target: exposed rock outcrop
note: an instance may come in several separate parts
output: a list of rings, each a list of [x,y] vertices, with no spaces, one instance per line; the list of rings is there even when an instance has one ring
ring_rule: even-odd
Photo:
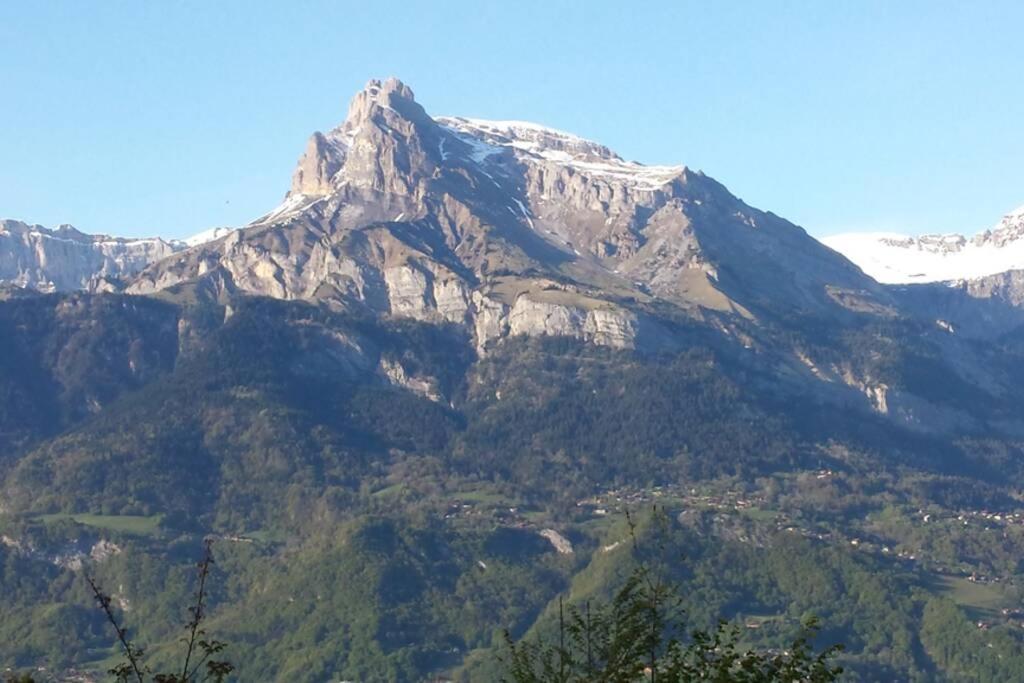
[[[534,124],[430,117],[416,101],[410,88],[396,79],[369,82],[352,100],[346,119],[336,128],[312,136],[294,174],[291,190],[280,207],[235,233],[154,264],[129,283],[128,292],[148,294],[187,282],[209,281],[206,292],[237,291],[279,298],[323,301],[339,307],[361,307],[380,314],[467,326],[481,350],[506,335],[561,335],[622,348],[653,348],[668,340],[651,309],[660,301],[701,320],[706,310],[753,319],[765,307],[821,312],[890,304],[888,294],[849,263],[786,221],[747,206],[714,180],[684,167],[651,167],[626,161],[602,145]],[[829,287],[859,294],[855,297],[832,297]]]
[[[47,292],[92,289],[102,290],[109,281],[133,276],[151,263],[181,250],[183,246],[157,238],[149,239],[128,239],[85,234],[68,225],[63,225],[54,230],[11,220],[2,220],[0,224],[0,282]]]

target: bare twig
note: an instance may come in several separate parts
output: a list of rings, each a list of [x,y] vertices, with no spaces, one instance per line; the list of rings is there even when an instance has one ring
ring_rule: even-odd
[[[143,667],[141,662],[142,650],[135,648],[127,637],[127,629],[122,627],[117,620],[111,607],[111,597],[103,593],[99,586],[91,576],[86,573],[85,577],[93,593],[96,600],[114,629],[130,666],[129,670],[120,671],[119,675],[127,678],[127,673],[133,673],[140,683],[144,683]]]
[[[201,626],[204,619],[207,605],[207,583],[214,561],[212,551],[212,539],[206,539],[203,559],[197,564],[197,588],[194,605],[189,608],[191,619],[186,626],[189,635],[181,640],[187,645],[181,673],[159,674],[153,676],[154,683],[193,683],[204,665],[206,669],[204,680],[222,683],[235,668],[228,662],[211,658],[227,647],[225,643],[215,640],[207,640]],[[143,650],[133,645],[127,636],[127,629],[119,624],[111,606],[111,597],[103,593],[96,581],[89,574],[84,575],[99,605],[114,628],[127,660],[109,671],[119,682],[126,683],[131,679],[145,683],[145,676],[152,673],[142,663]]]
[[[203,559],[198,565],[198,587],[195,595],[196,599],[195,606],[190,608],[191,620],[188,624],[189,634],[181,678],[183,682],[189,681],[196,671],[190,672],[189,667],[198,637],[203,633],[200,629],[205,610],[206,583],[211,567],[214,562],[212,552],[212,539],[206,539],[205,544],[205,550]]]
[[[563,597],[560,594],[559,599],[559,637],[560,641],[559,650],[559,681],[566,681],[565,672],[566,659],[565,638],[565,627]]]

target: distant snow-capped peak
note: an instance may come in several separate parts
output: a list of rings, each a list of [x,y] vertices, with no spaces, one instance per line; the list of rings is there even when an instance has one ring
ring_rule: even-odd
[[[959,234],[909,236],[896,233],[849,233],[830,236],[820,241],[845,256],[878,282],[898,284],[970,280],[1024,268],[1024,205],[1007,214],[993,227],[969,238]]]
[[[1024,235],[1024,205],[1004,216],[995,227],[976,236],[975,241],[981,243],[990,243],[1000,247],[1021,239]]]

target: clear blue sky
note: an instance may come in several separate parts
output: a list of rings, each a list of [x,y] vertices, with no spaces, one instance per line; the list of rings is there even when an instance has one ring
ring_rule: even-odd
[[[787,217],[818,236],[845,230],[976,231],[1024,202],[1024,2],[811,1],[805,2],[526,2],[367,2],[89,1],[0,3],[0,215],[45,224],[68,222],[90,232],[181,237],[212,226],[243,224],[275,205],[286,191],[292,169],[309,133],[341,122],[350,97],[370,78],[396,75],[411,85],[429,113],[538,121],[602,141],[626,157],[649,163],[684,163],[716,177],[749,203]]]

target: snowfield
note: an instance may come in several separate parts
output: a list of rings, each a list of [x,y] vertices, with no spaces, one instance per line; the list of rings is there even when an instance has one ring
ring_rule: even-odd
[[[845,256],[878,282],[898,284],[970,280],[1014,270],[1024,269],[1024,205],[1004,217],[996,226],[971,238],[960,235],[927,235],[915,237],[894,233],[847,233],[820,239],[824,244]]]

